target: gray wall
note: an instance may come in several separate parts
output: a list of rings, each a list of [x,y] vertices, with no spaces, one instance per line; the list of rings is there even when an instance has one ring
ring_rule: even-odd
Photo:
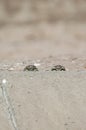
[[[34,23],[43,21],[50,22],[55,22],[59,20],[63,20],[72,21],[70,20],[77,21],[85,21],[86,19],[86,0],[0,0],[0,23],[6,23],[4,22],[13,23]]]

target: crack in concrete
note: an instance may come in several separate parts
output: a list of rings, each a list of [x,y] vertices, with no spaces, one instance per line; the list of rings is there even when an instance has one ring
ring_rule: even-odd
[[[15,117],[14,110],[11,104],[10,97],[8,96],[7,89],[7,80],[5,79],[3,79],[1,84],[2,92],[5,104],[6,105],[8,114],[12,125],[14,129],[15,130],[19,130],[17,124],[16,118]]]

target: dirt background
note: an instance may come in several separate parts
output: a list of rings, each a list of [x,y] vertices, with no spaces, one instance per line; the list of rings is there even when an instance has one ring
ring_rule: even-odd
[[[0,20],[5,23],[8,22],[12,23],[14,22],[19,23],[17,22],[26,23],[36,23],[45,21],[48,22],[56,22],[60,20],[69,21],[73,20],[80,21],[86,21],[86,1],[84,0],[81,1],[81,0],[49,0],[14,0],[0,0]]]
[[[23,1],[18,0],[12,1],[14,0],[0,0],[0,59],[1,63],[5,61],[9,62],[7,63],[12,63],[12,61],[16,62],[15,60],[25,61],[32,60],[32,62],[36,62],[40,61],[48,66],[54,64],[61,64],[66,65],[67,68],[71,70],[72,69],[82,69],[82,70],[86,68],[86,16],[86,1],[84,0],[80,1],[80,0],[49,0],[44,1],[44,0],[38,1],[40,0],[21,0]]]

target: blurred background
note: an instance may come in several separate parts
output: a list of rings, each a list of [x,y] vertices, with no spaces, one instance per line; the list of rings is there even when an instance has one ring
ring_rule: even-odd
[[[85,58],[86,54],[86,0],[0,0],[0,61],[5,60],[24,59],[35,59],[49,57],[72,56],[80,57],[84,56]]]

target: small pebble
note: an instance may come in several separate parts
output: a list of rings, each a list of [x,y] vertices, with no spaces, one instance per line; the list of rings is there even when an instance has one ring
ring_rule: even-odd
[[[7,70],[12,71],[14,70],[14,68],[10,68]]]
[[[4,78],[2,81],[3,84],[6,84],[7,82],[6,78],[5,80]]]
[[[34,63],[34,67],[35,65],[36,67],[41,65],[38,63]]]

